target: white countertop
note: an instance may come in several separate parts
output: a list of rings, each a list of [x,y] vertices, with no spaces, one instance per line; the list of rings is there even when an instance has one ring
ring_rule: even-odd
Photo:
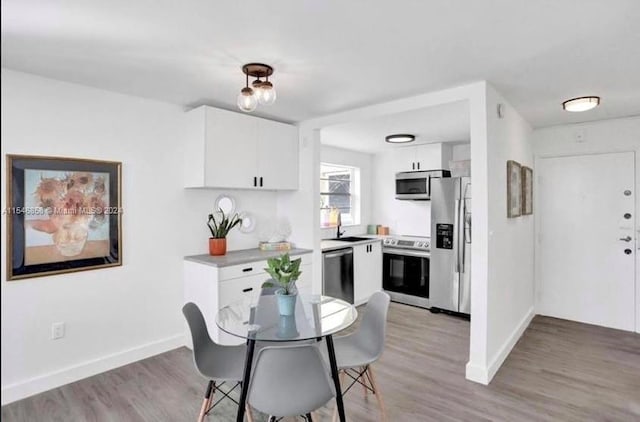
[[[287,253],[291,256],[301,255],[314,252],[312,250],[296,248],[286,251],[263,251],[257,248],[251,249],[228,251],[225,255],[219,256],[211,256],[206,254],[187,256],[184,257],[185,260],[207,265],[217,267],[224,267],[266,260]]]
[[[350,242],[331,239],[321,240],[321,249],[323,252],[333,250],[360,245],[368,244],[377,242],[381,242],[386,236],[372,235],[357,235],[353,236],[343,236],[346,237],[358,237],[366,238],[368,239],[354,242]]]

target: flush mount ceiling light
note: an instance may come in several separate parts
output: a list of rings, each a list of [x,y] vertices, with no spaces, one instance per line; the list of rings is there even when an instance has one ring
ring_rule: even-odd
[[[415,140],[415,136],[410,134],[393,134],[395,135],[390,135],[385,137],[385,141],[388,143],[392,143],[396,144],[403,143],[407,143],[411,142]]]
[[[571,112],[581,112],[589,110],[594,108],[600,104],[600,97],[594,96],[585,96],[571,99],[563,102],[562,105],[564,110]]]
[[[246,77],[246,84],[238,96],[237,100],[237,104],[240,109],[245,112],[251,112],[255,110],[258,104],[266,105],[270,105],[274,103],[276,99],[276,92],[273,84],[269,81],[269,77],[275,72],[272,66],[260,63],[251,63],[243,65],[242,70]],[[249,83],[249,76],[256,78],[252,83],[250,88]]]

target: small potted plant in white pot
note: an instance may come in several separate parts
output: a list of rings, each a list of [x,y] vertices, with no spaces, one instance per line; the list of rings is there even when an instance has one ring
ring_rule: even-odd
[[[242,220],[236,212],[231,219],[227,216],[225,214],[221,208],[217,213],[208,215],[207,225],[211,233],[211,237],[209,240],[209,253],[214,256],[225,255],[227,247],[226,238],[231,229],[242,223]]]
[[[300,268],[301,258],[291,260],[289,254],[285,253],[279,257],[267,259],[268,267],[264,269],[273,279],[263,283],[263,287],[280,287],[275,293],[277,298],[280,315],[289,316],[294,314],[297,294],[296,282],[299,278],[301,274]]]

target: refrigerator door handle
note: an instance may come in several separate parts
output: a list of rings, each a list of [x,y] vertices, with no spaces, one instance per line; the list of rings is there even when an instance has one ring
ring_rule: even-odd
[[[460,236],[461,228],[459,224],[460,220],[460,200],[456,198],[454,206],[455,209],[454,214],[454,241],[456,244],[454,245],[455,257],[455,263],[456,261],[455,269],[456,273],[461,273],[460,256]]]
[[[465,273],[465,265],[466,243],[466,230],[467,232],[466,217],[467,214],[466,209],[466,202],[463,198],[460,202],[461,202],[461,208],[459,222],[460,228],[461,226],[460,233],[460,257],[461,264],[460,262],[461,273]]]

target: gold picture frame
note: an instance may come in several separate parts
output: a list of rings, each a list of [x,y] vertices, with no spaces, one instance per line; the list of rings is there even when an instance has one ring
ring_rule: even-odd
[[[7,155],[7,206],[5,210],[7,222],[6,240],[7,248],[7,280],[14,280],[117,266],[122,265],[122,227],[121,162],[61,157],[21,155]]]
[[[529,167],[523,166],[521,167],[522,177],[522,215],[529,215],[533,214],[533,170]]]
[[[511,160],[507,160],[507,218],[515,218],[522,215],[522,177],[521,166],[518,162]]]

